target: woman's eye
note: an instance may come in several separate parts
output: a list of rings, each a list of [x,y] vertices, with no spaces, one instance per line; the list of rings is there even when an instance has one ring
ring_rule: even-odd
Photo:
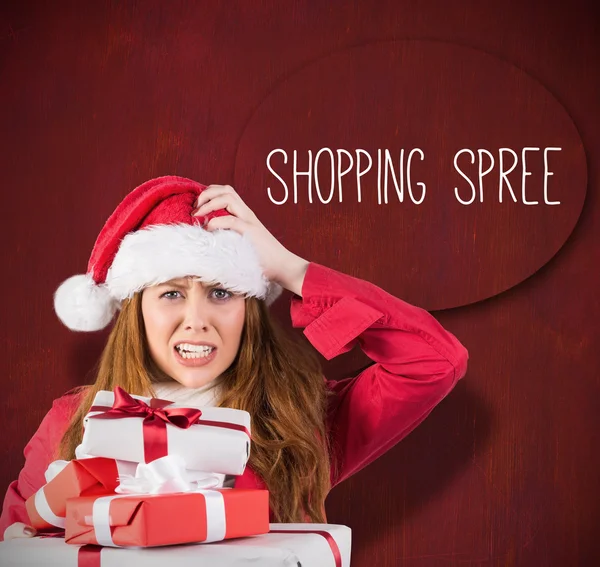
[[[170,299],[176,299],[180,297],[181,297],[181,293],[178,291],[169,291],[164,293],[159,297],[163,298]]]
[[[215,299],[222,300],[228,299],[232,296],[231,292],[228,291],[223,289],[213,289],[212,294]]]

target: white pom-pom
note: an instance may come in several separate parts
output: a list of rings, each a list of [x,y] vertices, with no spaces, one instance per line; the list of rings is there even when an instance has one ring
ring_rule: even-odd
[[[110,295],[108,289],[102,285],[97,285],[89,275],[76,275],[63,282],[55,292],[54,301],[55,310],[60,320],[69,328],[76,331],[99,331],[108,325],[117,310],[118,304]]]

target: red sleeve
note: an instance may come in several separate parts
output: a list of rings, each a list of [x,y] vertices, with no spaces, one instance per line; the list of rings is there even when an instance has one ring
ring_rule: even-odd
[[[68,394],[54,401],[53,405],[42,421],[38,429],[24,449],[25,464],[19,475],[18,480],[14,481],[9,485],[4,501],[0,523],[0,541],[2,541],[5,529],[10,525],[16,522],[30,523],[25,508],[25,501],[46,483],[44,474],[49,464],[56,459],[56,452],[60,442],[77,407],[78,395]]]
[[[291,315],[294,327],[304,327],[304,333],[313,346],[328,360],[349,351],[357,344],[374,363],[356,377],[326,382],[333,394],[329,407],[328,422],[337,474],[332,471],[332,486],[354,474],[391,448],[420,424],[466,373],[468,352],[454,336],[443,328],[428,312],[394,297],[371,283],[355,278],[311,262],[306,274],[302,290],[303,298],[292,298]]]

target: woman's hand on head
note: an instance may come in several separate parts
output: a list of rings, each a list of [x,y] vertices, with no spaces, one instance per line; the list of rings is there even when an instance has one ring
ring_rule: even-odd
[[[302,283],[309,263],[285,248],[265,227],[232,187],[227,185],[209,185],[199,196],[196,204],[198,208],[194,214],[196,216],[204,216],[214,211],[225,209],[230,215],[211,218],[204,228],[210,231],[220,229],[230,229],[244,235],[250,239],[256,250],[265,275],[270,281],[274,281],[297,295],[301,295]]]
[[[36,530],[32,527],[20,522],[17,522],[10,525],[5,529],[4,536],[4,541],[19,538],[30,538],[36,536]]]

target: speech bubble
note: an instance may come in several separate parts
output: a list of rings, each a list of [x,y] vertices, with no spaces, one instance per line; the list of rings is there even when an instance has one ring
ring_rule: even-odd
[[[370,44],[340,51],[307,65],[279,83],[253,113],[240,140],[235,163],[235,187],[256,195],[264,222],[292,251],[306,258],[374,282],[395,295],[431,311],[470,304],[494,296],[522,282],[548,263],[567,241],[581,213],[586,194],[587,172],[584,148],[576,128],[564,107],[546,88],[518,67],[482,51],[443,42],[409,40]]]

